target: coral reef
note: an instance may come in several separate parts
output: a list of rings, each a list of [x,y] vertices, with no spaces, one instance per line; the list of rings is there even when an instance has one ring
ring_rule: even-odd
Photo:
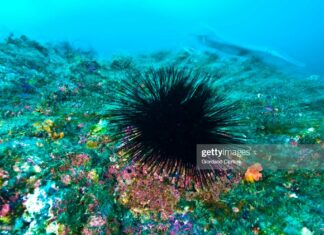
[[[150,67],[157,68],[169,66],[185,67],[195,72],[204,71],[214,78],[219,92],[225,94],[230,103],[240,101],[236,111],[246,122],[247,127],[245,135],[256,143],[283,144],[296,147],[307,144],[323,150],[323,78],[316,75],[307,75],[266,64],[259,59],[248,55],[222,56],[211,51],[193,50],[165,51],[133,57],[116,57],[110,60],[99,60],[93,53],[76,49],[67,43],[41,44],[24,36],[20,37],[10,36],[0,43],[0,234],[323,234],[323,165],[313,165],[309,168],[269,169],[264,163],[269,156],[261,163],[252,159],[244,168],[241,175],[220,174],[212,188],[183,187],[180,178],[178,183],[166,172],[156,172],[152,175],[146,174],[147,169],[133,161],[127,152],[119,149],[113,138],[117,128],[110,123],[107,113],[114,100],[115,91],[119,90],[123,79],[140,75]],[[314,153],[311,157],[306,153],[302,158],[308,160],[322,157]],[[239,128],[233,132],[241,133]]]

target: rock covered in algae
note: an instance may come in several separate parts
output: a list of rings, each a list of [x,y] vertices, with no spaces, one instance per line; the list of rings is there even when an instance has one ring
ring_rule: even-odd
[[[323,145],[323,78],[285,71],[248,55],[224,56],[211,50],[192,50],[164,51],[133,57],[116,57],[111,60],[99,60],[93,53],[75,49],[69,43],[51,44],[41,44],[26,37],[10,36],[0,44],[0,153],[0,227],[9,233],[26,234],[43,234],[52,232],[58,234],[150,234],[154,233],[193,234],[262,234],[321,233],[323,208],[322,195],[323,175],[321,169],[304,170],[300,169],[273,171],[265,168],[261,171],[259,167],[251,168],[245,178],[221,179],[219,184],[208,192],[195,188],[185,189],[175,183],[172,177],[158,175],[151,177],[145,174],[133,174],[127,171],[134,166],[128,160],[127,153],[116,153],[110,137],[116,130],[110,128],[109,117],[105,117],[107,108],[121,79],[127,76],[135,77],[150,67],[160,67],[171,65],[207,71],[220,85],[222,92],[226,92],[233,101],[242,100],[239,111],[248,121],[248,136],[258,143],[283,143],[297,146],[307,144]]]

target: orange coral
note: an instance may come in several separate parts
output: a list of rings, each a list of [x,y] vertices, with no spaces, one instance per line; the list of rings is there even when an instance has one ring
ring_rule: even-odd
[[[263,169],[261,165],[262,164],[256,163],[247,168],[249,169],[245,172],[244,179],[246,182],[254,183],[255,181],[259,181],[262,177],[262,173],[260,173]]]
[[[45,131],[48,135],[48,136],[54,140],[56,140],[64,138],[64,132],[60,132],[58,133],[55,131],[56,129],[55,125],[53,121],[48,119],[49,120],[46,120],[42,123],[37,122],[32,125],[36,128],[36,132],[40,132]]]

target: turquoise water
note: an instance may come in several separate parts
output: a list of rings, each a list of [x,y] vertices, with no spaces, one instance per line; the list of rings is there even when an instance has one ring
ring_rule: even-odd
[[[0,235],[15,234],[37,235],[42,234],[74,235],[129,234],[195,234],[225,235],[262,234],[307,235],[324,233],[323,169],[324,101],[324,52],[324,2],[319,0],[273,1],[231,0],[170,1],[127,0],[113,1],[10,0],[0,2]],[[196,146],[185,146],[195,141],[199,145],[205,134],[222,143],[233,143],[237,139],[253,150],[250,157],[238,156],[234,160],[242,160],[242,165],[233,169],[216,165],[216,170],[204,174],[208,185],[199,174],[200,169],[193,164],[197,155],[191,155]],[[177,148],[178,144],[186,149],[185,154]],[[176,150],[177,156],[170,154],[170,150]]]
[[[277,0],[269,1],[239,0],[221,1],[203,0],[177,1],[123,0],[119,1],[89,0],[76,1],[52,0],[47,1],[35,0],[0,1],[0,34],[14,32],[18,34],[25,34],[42,42],[67,40],[76,46],[95,49],[100,55],[107,56],[118,53],[127,53],[142,52],[159,49],[188,47],[192,46],[192,37],[196,34],[212,33],[226,41],[244,46],[261,49],[274,50],[305,65],[308,70],[314,73],[324,73],[322,64],[324,52],[324,30],[322,26],[324,22],[324,3],[320,0],[306,1],[308,0],[284,1]]]

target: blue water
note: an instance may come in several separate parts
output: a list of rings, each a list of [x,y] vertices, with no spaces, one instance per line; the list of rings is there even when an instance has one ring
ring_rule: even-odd
[[[23,34],[40,41],[69,41],[75,46],[95,49],[101,56],[109,56],[120,53],[129,54],[171,48],[179,48],[192,46],[193,35],[199,34],[212,33],[229,42],[248,47],[274,50],[305,65],[306,70],[312,73],[324,74],[324,26],[324,1],[320,0],[257,0],[189,0],[185,1],[163,0],[117,0],[113,1],[95,0],[11,0],[0,2],[0,35],[4,36],[11,32],[18,34]]]

